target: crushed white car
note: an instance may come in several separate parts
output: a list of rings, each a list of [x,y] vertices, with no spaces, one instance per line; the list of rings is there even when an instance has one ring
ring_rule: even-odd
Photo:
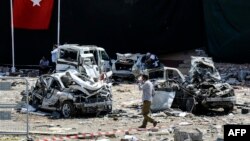
[[[106,83],[96,82],[93,81],[87,77],[79,73],[75,70],[67,70],[66,72],[56,73],[49,75],[43,75],[39,77],[35,85],[28,94],[29,98],[29,104],[36,108],[40,109],[44,109],[48,110],[61,112],[62,116],[66,118],[73,117],[77,112],[88,113],[94,113],[98,114],[102,112],[108,113],[112,111],[112,100],[111,85]]]

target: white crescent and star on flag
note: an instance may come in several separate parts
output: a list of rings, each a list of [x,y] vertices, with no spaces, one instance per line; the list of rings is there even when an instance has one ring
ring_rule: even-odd
[[[33,7],[38,6],[40,6],[40,2],[43,0],[31,0],[33,3]]]

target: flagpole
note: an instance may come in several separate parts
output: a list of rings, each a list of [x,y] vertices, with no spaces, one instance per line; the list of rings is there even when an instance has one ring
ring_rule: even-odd
[[[61,45],[60,44],[60,10],[61,0],[58,0],[58,21],[57,26],[58,24],[57,29],[57,46]]]
[[[10,0],[10,4],[11,16],[11,30],[12,44],[12,65],[11,72],[15,72],[15,63],[14,48],[14,31],[13,16],[13,0]]]

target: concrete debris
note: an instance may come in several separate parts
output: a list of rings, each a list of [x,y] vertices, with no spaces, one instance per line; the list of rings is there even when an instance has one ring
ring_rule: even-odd
[[[185,126],[190,125],[192,125],[192,123],[186,122],[181,122],[177,125]]]
[[[51,113],[44,112],[40,111],[35,111],[37,112],[31,112],[29,113],[33,115],[44,116],[51,116]]]
[[[126,102],[121,103],[122,108],[123,107],[132,108],[136,108],[140,105],[142,104],[141,99],[137,99],[137,100],[126,101]]]
[[[113,118],[114,120],[118,120],[117,116],[118,117],[128,116],[132,114],[128,113],[124,110],[120,109],[115,109],[117,110],[113,110],[112,113],[111,113],[107,115],[109,118]]]
[[[48,124],[45,125],[40,125],[34,126],[34,128],[38,128],[47,127],[47,128],[56,127],[57,125],[57,127],[61,125]]]
[[[111,141],[108,139],[97,139],[99,140],[95,140],[98,141]]]
[[[216,65],[222,77],[222,81],[225,82],[231,82],[232,85],[238,85],[242,83],[245,83],[250,84],[250,65],[246,64],[235,64],[219,63],[214,64]],[[238,81],[235,81],[236,80]]]
[[[154,132],[158,132],[160,130],[157,128],[150,128],[149,131]]]
[[[0,76],[12,76],[27,77],[35,77],[39,76],[39,70],[37,69],[16,69],[16,72],[14,73],[12,73],[10,68],[8,67],[1,67],[0,65]]]
[[[149,136],[158,136],[169,135],[170,134],[168,130],[164,130],[166,131],[153,132],[149,132],[148,135]]]
[[[188,141],[186,140],[191,141],[203,141],[202,136],[203,138],[203,133],[196,129],[191,129],[177,128],[179,129],[175,129],[174,134],[174,141]]]
[[[20,69],[19,72],[21,77],[35,77],[39,76],[39,70],[37,69]]]
[[[166,114],[164,112],[160,112],[158,113],[153,113],[152,116],[155,117],[166,117]]]
[[[32,107],[34,106],[28,105],[28,109],[27,107],[22,107],[20,113],[27,113],[27,111],[30,112],[35,112],[36,110],[36,108]]]
[[[171,116],[181,117],[185,117],[188,113],[187,112],[177,111],[164,111],[165,114]]]
[[[125,135],[123,139],[121,140],[124,141],[138,141],[140,140],[136,137],[131,135]]]
[[[129,89],[117,89],[117,92],[121,92],[122,93],[127,92],[131,93],[131,90]]]
[[[74,130],[76,128],[69,128],[55,127],[52,127],[48,128],[49,131],[57,133],[60,133],[71,130]]]
[[[228,83],[232,85],[239,85],[241,83],[235,78],[228,78],[230,79],[226,80],[226,83]]]

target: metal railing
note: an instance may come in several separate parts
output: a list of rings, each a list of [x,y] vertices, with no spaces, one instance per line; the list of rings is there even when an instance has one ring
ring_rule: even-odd
[[[26,135],[27,140],[32,140],[29,136],[29,120],[28,99],[28,95],[26,95],[26,103],[25,103],[27,110],[25,113],[26,115],[26,120],[24,124],[24,126],[26,126],[26,130],[24,131],[18,131],[12,130],[10,131],[8,130],[4,131],[4,121],[0,119],[0,124],[2,131],[0,129],[0,135]],[[11,103],[10,99],[9,101],[1,102],[0,100],[0,110],[3,109],[10,109],[9,113],[8,110],[6,113],[6,110],[2,111],[2,115],[6,117],[4,118],[8,118],[10,115],[11,117],[13,116],[8,114],[12,114],[11,111],[13,111],[14,108],[16,108],[17,103]],[[28,94],[28,90],[29,88],[28,86],[29,84],[27,79],[22,77],[1,77],[0,75],[0,80],[15,80],[20,79],[25,81],[26,88],[25,89],[25,94]],[[20,123],[12,122],[16,125],[10,125],[13,124],[9,121],[7,121],[7,125],[5,123],[5,126],[10,126],[12,127],[12,129],[16,128]],[[0,90],[0,97],[1,95],[5,97],[6,96],[3,91],[7,92],[7,90]],[[14,113],[17,115],[20,113]],[[3,125],[1,125],[1,120],[2,122]],[[24,116],[24,121],[25,119],[25,114]],[[23,125],[22,122],[21,125]],[[25,129],[25,127],[23,128]],[[8,95],[7,96],[8,98]]]

